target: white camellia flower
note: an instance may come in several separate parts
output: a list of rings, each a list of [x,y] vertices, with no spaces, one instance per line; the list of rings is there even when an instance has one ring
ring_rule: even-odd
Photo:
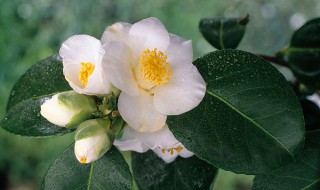
[[[178,155],[185,158],[193,156],[194,154],[186,149],[181,143],[177,140],[169,129],[166,124],[163,128],[155,132],[139,132],[135,130],[128,126],[123,129],[123,135],[120,139],[115,141],[114,144],[116,146],[121,150],[126,151],[130,150],[142,153],[147,151],[151,149],[160,157],[166,162],[169,163],[175,160]]]
[[[102,66],[112,84],[122,91],[119,98],[118,103],[119,112],[128,125],[139,132],[154,132],[159,130],[165,126],[167,115],[179,115],[192,109],[198,105],[205,95],[206,86],[205,82],[195,66],[192,63],[193,55],[192,44],[190,40],[186,40],[173,34],[168,33],[162,23],[157,18],[147,18],[132,25],[127,23],[116,23],[106,29],[101,41],[106,52],[103,59],[105,63]]]
[[[101,66],[102,66],[102,59],[105,53],[105,51],[102,46],[99,40],[91,36],[87,35],[74,35],[67,39],[62,45],[59,52],[60,55],[63,59],[63,72],[67,81],[68,81],[70,86],[77,92],[83,94],[93,95],[100,94],[100,95],[110,93],[111,84],[107,76],[102,77],[103,74]]]
[[[89,96],[83,95],[84,94],[79,94],[73,91],[69,91],[71,92],[66,92],[55,94],[52,98],[47,100],[41,105],[41,109],[40,114],[50,122],[58,126],[70,128],[75,127],[82,122],[90,118],[92,113],[97,112],[97,106],[94,99]]]

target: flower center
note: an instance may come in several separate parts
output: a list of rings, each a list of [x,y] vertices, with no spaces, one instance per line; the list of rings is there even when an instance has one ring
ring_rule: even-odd
[[[174,150],[176,150],[179,154],[183,149],[183,147],[179,146],[175,148],[163,149],[161,150],[164,155],[166,151],[170,153],[172,156],[174,154]]]
[[[86,157],[82,156],[80,159],[80,163],[85,164],[87,160]]]
[[[167,56],[162,52],[161,51],[157,51],[156,47],[152,52],[148,49],[144,50],[141,55],[139,64],[138,68],[144,79],[154,85],[158,86],[164,84],[168,82],[172,75],[170,65],[166,60],[167,60]]]
[[[84,86],[86,87],[88,84],[88,78],[90,77],[94,70],[95,66],[90,62],[82,62],[80,63],[82,67],[81,68],[78,75],[80,81],[83,85]]]

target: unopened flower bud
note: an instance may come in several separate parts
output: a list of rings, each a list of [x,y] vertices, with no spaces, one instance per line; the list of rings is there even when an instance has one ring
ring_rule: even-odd
[[[50,99],[45,102],[41,105],[41,115],[45,118],[50,122],[58,126],[70,128],[75,127],[84,121],[90,118],[92,113],[96,111],[97,109],[95,101],[90,96],[82,95],[84,94],[79,94],[73,91],[61,93],[55,95]]]
[[[107,152],[111,147],[114,141],[114,134],[110,130],[110,126],[111,122],[107,119],[91,119],[93,120],[88,120],[80,124],[76,132],[75,137],[75,153],[76,157],[80,163],[87,164],[85,163],[90,163],[97,160]]]

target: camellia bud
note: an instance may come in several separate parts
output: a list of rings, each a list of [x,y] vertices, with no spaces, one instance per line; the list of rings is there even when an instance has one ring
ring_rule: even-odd
[[[90,163],[98,159],[106,153],[111,147],[114,141],[114,135],[110,129],[111,121],[108,119],[91,119],[93,120],[88,120],[80,124],[76,131],[75,138],[75,153],[76,157],[81,164]]]
[[[41,106],[41,115],[45,118],[50,122],[58,126],[70,128],[75,127],[84,121],[90,118],[93,112],[97,111],[97,107],[95,101],[90,96],[82,95],[84,94],[79,94],[73,91],[61,93],[55,95],[50,99],[44,102]]]

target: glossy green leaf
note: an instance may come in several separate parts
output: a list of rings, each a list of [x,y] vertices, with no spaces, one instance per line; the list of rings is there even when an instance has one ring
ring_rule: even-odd
[[[248,15],[243,18],[205,18],[200,21],[199,27],[202,34],[207,41],[213,46],[218,49],[230,49],[228,48],[234,49],[237,47],[244,35],[247,23],[249,22],[249,17]]]
[[[205,162],[201,160],[195,156],[188,158],[184,158],[178,157],[173,163],[167,164],[152,151],[147,151],[149,152],[143,154],[132,152],[132,166],[134,177],[137,183],[140,190],[166,189],[167,190],[188,190],[205,189],[209,189],[217,171],[217,169]]]
[[[41,187],[42,190],[60,190],[64,189],[69,190],[100,190],[104,189],[117,190],[125,190],[132,189],[132,177],[128,166],[121,154],[115,147],[108,151],[105,155],[95,162],[90,164],[80,164],[77,160],[74,153],[73,143],[61,154],[57,158],[52,164],[48,170],[43,180]]]
[[[10,95],[7,107],[7,112],[4,119],[0,122],[0,126],[10,132],[18,135],[27,136],[44,137],[58,135],[62,135],[71,132],[71,130],[57,126],[49,122],[40,115],[40,107],[43,102],[51,97],[55,93],[71,90],[63,75],[61,59],[56,54],[40,62],[29,69],[17,82],[13,88]]]
[[[293,163],[282,168],[269,174],[263,175],[257,175],[254,180],[254,184],[252,190],[314,190],[319,190],[320,188],[320,135],[320,131],[308,133],[306,140],[306,144],[300,159],[295,163]]]
[[[290,67],[295,75],[299,80],[310,88],[313,88],[315,92],[320,86],[320,34],[319,36],[320,30],[320,17],[309,21],[305,24],[293,34],[291,41],[290,46],[282,52],[285,55]]]
[[[9,109],[4,119],[0,122],[0,126],[9,132],[17,135],[35,137],[47,137],[57,135],[62,135],[73,131],[72,129],[68,129],[64,127],[60,127],[53,124],[49,122],[41,116],[40,111],[40,107],[42,103],[52,96],[46,96],[41,98],[25,100],[17,104]]]
[[[198,59],[194,62],[207,83],[206,95],[200,105],[191,111],[178,116],[172,116],[168,118],[167,123],[177,139],[182,142],[187,149],[195,153],[198,157],[219,168],[226,170],[230,170],[237,173],[254,174],[262,173],[272,171],[286,164],[296,161],[301,152],[304,142],[304,137],[305,133],[303,115],[298,100],[290,86],[282,75],[272,65],[261,58],[253,54],[237,50],[223,50],[210,53]]]
[[[25,72],[19,79],[14,86],[9,97],[7,108],[8,110],[13,106],[21,101],[31,99],[35,99],[41,96],[48,95],[59,92],[69,91],[71,88],[65,79],[63,72],[63,66],[59,55],[53,55],[35,65]]]

